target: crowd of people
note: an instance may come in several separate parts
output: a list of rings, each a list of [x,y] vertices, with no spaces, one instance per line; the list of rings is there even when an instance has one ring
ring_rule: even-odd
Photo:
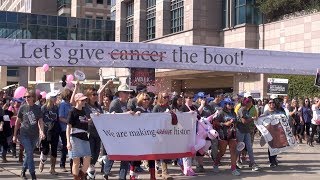
[[[34,159],[34,150],[40,148],[40,161],[38,165],[39,172],[43,174],[43,170],[49,158],[50,174],[57,175],[56,165],[59,144],[61,144],[60,152],[60,171],[65,172],[70,171],[75,180],[86,179],[95,179],[97,161],[101,163],[101,171],[105,180],[109,178],[114,161],[110,160],[89,114],[116,113],[129,113],[134,115],[142,113],[191,112],[197,113],[198,117],[209,117],[216,113],[211,125],[219,133],[219,138],[211,140],[211,147],[207,155],[211,156],[214,173],[219,173],[220,160],[226,152],[227,147],[229,147],[230,155],[231,173],[235,176],[240,176],[240,169],[244,168],[248,154],[249,166],[253,171],[259,171],[260,167],[255,161],[253,143],[256,134],[260,134],[254,124],[258,117],[273,114],[283,114],[288,117],[294,135],[298,143],[305,141],[310,147],[314,147],[314,141],[320,142],[319,128],[320,124],[320,102],[318,98],[302,98],[272,97],[268,99],[256,100],[248,93],[238,94],[234,96],[227,96],[221,91],[215,91],[214,96],[211,97],[203,92],[185,92],[180,94],[176,93],[163,92],[155,93],[147,91],[147,87],[142,85],[137,86],[136,91],[131,90],[128,85],[120,85],[114,94],[113,89],[113,82],[110,81],[99,89],[89,88],[82,92],[78,81],[72,89],[67,88],[60,92],[50,92],[44,97],[32,90],[28,90],[22,98],[12,98],[5,91],[0,91],[0,145],[2,149],[2,163],[8,162],[6,157],[9,152],[22,163],[21,177],[27,180],[26,171],[29,170],[32,179],[36,179],[36,173]],[[205,172],[203,154],[196,153],[195,157],[169,160],[127,161],[120,161],[119,179],[126,179],[128,172],[130,179],[137,179],[139,172],[143,171],[143,165],[150,173],[150,179],[173,179],[168,168],[168,164],[183,166],[183,162],[196,162],[196,167],[194,172],[184,175],[192,175]],[[268,150],[270,167],[274,168],[278,166],[277,156],[271,156]],[[236,147],[239,142],[245,143],[245,150],[239,151]],[[70,170],[66,165],[68,156],[70,164]]]

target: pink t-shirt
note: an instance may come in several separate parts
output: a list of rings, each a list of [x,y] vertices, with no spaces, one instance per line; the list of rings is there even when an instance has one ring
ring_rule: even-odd
[[[10,120],[10,125],[11,127],[15,126],[16,118],[18,116],[13,116]],[[11,106],[7,109],[10,111],[14,112],[13,109],[14,111],[14,107]],[[15,108],[15,112],[16,112],[19,110]]]

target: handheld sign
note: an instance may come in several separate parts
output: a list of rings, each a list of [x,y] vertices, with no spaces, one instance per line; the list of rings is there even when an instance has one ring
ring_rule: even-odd
[[[75,78],[80,81],[84,81],[86,78],[85,73],[79,70],[76,70],[74,73]]]

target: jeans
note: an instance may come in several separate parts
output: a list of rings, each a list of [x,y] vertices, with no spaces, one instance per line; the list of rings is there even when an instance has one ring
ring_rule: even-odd
[[[60,134],[60,136],[62,143],[61,157],[60,162],[60,167],[65,168],[66,157],[68,152],[67,149],[67,142],[66,135],[66,131],[61,131]]]
[[[127,161],[121,161],[120,165],[119,178],[119,179],[124,180],[126,179],[126,177],[129,167],[129,162]],[[105,175],[109,175],[111,171],[112,165],[113,167],[114,161],[112,160],[106,160],[108,161],[104,162],[104,173]]]
[[[89,134],[89,140],[91,152],[91,163],[90,163],[91,165],[95,165],[98,159],[100,152],[101,144],[101,140],[99,136],[97,136]]]
[[[237,128],[237,138],[238,142],[244,142],[245,144],[246,149],[248,153],[251,165],[252,164],[256,163],[254,161],[254,159],[253,150],[251,142],[251,134],[249,133],[241,133]],[[241,154],[239,153],[241,152],[237,151],[237,155]]]
[[[38,139],[38,137],[32,137],[25,135],[20,135],[20,141],[23,146],[25,150],[25,158],[23,162],[23,168],[24,170],[29,169],[30,174],[35,173],[34,156],[33,157],[34,150],[36,146]]]

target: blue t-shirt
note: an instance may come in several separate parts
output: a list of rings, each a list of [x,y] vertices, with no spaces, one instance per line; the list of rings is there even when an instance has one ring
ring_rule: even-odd
[[[60,118],[64,118],[67,119],[68,117],[69,111],[70,111],[72,107],[70,103],[63,100],[62,101],[59,106],[59,113],[58,113]],[[64,131],[66,131],[67,124],[63,122],[60,121],[60,125],[62,133]]]
[[[311,123],[312,115],[312,111],[310,107],[302,107],[301,113],[302,111],[302,117],[305,123]]]

